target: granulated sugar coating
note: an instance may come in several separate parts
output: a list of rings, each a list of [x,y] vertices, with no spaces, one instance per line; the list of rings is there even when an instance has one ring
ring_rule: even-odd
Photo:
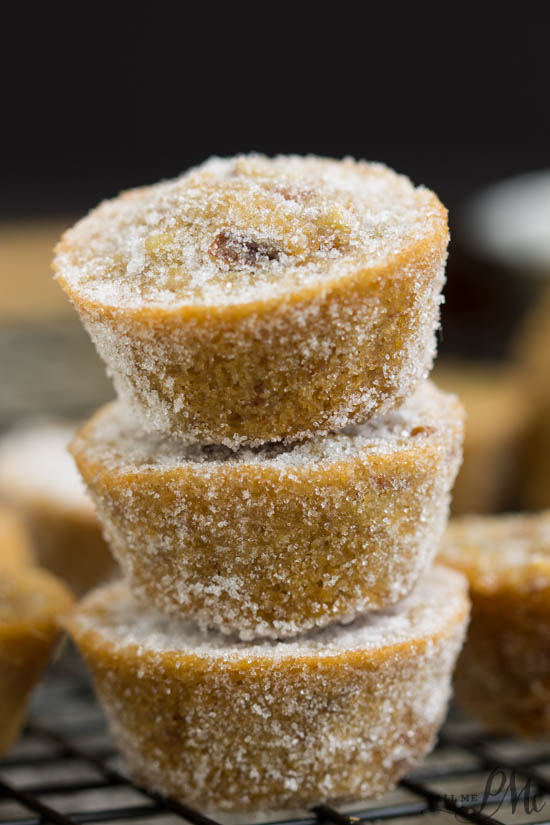
[[[468,639],[457,669],[456,684],[458,700],[470,714],[491,730],[507,731],[526,736],[539,736],[550,732],[550,510],[536,514],[460,518],[451,523],[442,545],[441,560],[465,574],[469,581],[473,605],[472,618]]]
[[[29,530],[37,560],[40,564],[66,581],[75,593],[81,594],[110,577],[116,570],[115,562],[102,536],[93,503],[86,491],[81,478],[67,449],[68,444],[74,433],[76,425],[51,422],[41,422],[14,430],[0,439],[0,496],[11,503],[19,512]]]
[[[71,609],[72,599],[65,587],[51,575],[30,565],[13,566],[1,568],[0,577],[0,756],[4,753],[15,741],[24,722],[29,695],[46,664],[59,634],[57,620]]]
[[[294,440],[360,421],[401,401],[431,368],[448,238],[446,213],[434,194],[381,165],[345,160],[251,155],[210,161],[172,181],[130,192],[98,207],[61,238],[54,265],[59,282],[69,294],[114,379],[117,392],[148,432],[173,433],[188,441],[234,445],[279,440]]]
[[[418,762],[431,745],[446,708],[453,665],[463,638],[468,612],[465,580],[454,572],[438,567],[431,571],[416,591],[398,606],[343,627],[336,625],[290,642],[263,641],[249,644],[212,632],[203,635],[194,625],[143,607],[135,601],[124,583],[100,589],[85,600],[69,622],[69,629],[90,666],[114,736],[134,778],[150,787],[203,809],[244,810],[306,807],[322,800],[341,801],[381,795]]]
[[[385,260],[440,229],[442,214],[440,204],[429,190],[413,187],[410,181],[381,165],[347,160],[339,162],[313,157],[268,157],[253,155],[227,159],[214,158],[176,179],[147,188],[134,190],[103,204],[66,233],[60,245],[57,264],[64,279],[94,301],[115,308],[123,307],[232,304],[269,299],[334,276],[336,266],[341,272]]]
[[[411,590],[433,559],[448,516],[449,494],[461,460],[463,413],[458,400],[425,381],[413,397],[396,410],[339,433],[292,445],[277,444],[234,451],[218,446],[188,446],[174,439],[143,435],[116,403],[102,409],[79,433],[70,447],[94,500],[112,548],[139,600],[162,610],[192,617],[201,627],[239,633],[244,640],[259,636],[286,637],[395,603]]]

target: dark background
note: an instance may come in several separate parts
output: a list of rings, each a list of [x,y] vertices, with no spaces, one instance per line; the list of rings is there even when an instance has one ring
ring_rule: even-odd
[[[460,219],[472,193],[500,178],[549,166],[550,127],[548,33],[544,21],[533,13],[539,7],[525,5],[506,15],[502,5],[474,10],[453,3],[419,8],[373,5],[245,4],[219,8],[213,5],[127,7],[119,20],[120,6],[74,7],[72,13],[22,11],[22,23],[3,28],[5,145],[1,157],[0,218],[79,214],[121,189],[175,175],[212,154],[226,155],[244,151],[316,153],[338,157],[348,155],[382,161],[435,190],[449,208],[453,239],[450,256],[446,337],[450,349],[499,352],[515,311],[516,295],[509,296],[488,334],[482,317],[494,299],[489,275],[468,258],[467,240],[460,236]]]
[[[214,6],[175,16],[170,5],[139,12],[129,7],[127,20],[114,22],[101,6],[91,9],[91,20],[49,15],[23,30],[4,29],[4,57],[9,51],[3,85],[5,119],[1,203],[3,216],[82,210],[125,187],[174,175],[211,154],[225,155],[254,149],[266,152],[311,152],[338,157],[347,154],[385,162],[433,188],[454,211],[475,188],[500,177],[547,165],[550,129],[548,32],[542,20],[529,15],[526,7],[509,16],[495,8],[485,18],[455,4],[441,4],[429,14],[418,10],[404,14],[397,6],[373,15],[373,4],[355,6],[236,6],[222,12]]]

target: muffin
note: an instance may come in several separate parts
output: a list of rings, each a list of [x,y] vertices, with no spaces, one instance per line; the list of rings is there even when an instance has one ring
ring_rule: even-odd
[[[18,509],[29,530],[38,563],[66,581],[74,593],[81,594],[112,575],[116,569],[114,560],[103,538],[92,501],[87,495],[73,461],[67,450],[67,445],[74,432],[74,426],[58,424],[42,423],[12,432],[0,440],[0,497]]]
[[[103,587],[88,596],[68,621],[69,630],[89,664],[113,734],[134,779],[150,788],[203,809],[244,810],[306,807],[324,800],[336,802],[381,795],[418,762],[432,745],[446,708],[453,665],[462,642],[469,608],[465,580],[455,572],[438,566],[428,573],[414,593],[394,608],[365,617],[347,626],[336,624],[292,641],[243,642],[216,632],[202,633],[193,624],[141,606],[124,583]]]
[[[434,355],[448,239],[446,212],[434,194],[381,165],[312,157],[251,155],[227,159],[214,158],[174,180],[131,191],[101,205],[64,234],[57,247],[54,265],[57,279],[73,301],[112,378],[121,401],[146,431],[174,435],[191,443],[256,446],[267,441],[294,441],[359,423],[400,404],[429,372]]]
[[[362,612],[391,605],[408,593],[432,561],[447,521],[450,492],[461,458],[463,415],[458,400],[425,381],[410,400],[392,412],[334,434],[291,445],[274,444],[234,451],[222,446],[190,446],[174,439],[145,435],[130,422],[123,407],[116,404],[103,408],[83,427],[70,446],[92,496],[110,544],[137,598],[145,604],[195,619],[201,627],[239,633],[244,640],[257,636],[286,637],[339,620],[348,620]]]
[[[472,616],[467,640],[457,667],[455,683],[458,702],[488,729],[532,736],[550,733],[550,510],[539,514],[462,518],[450,524],[444,539],[440,560],[465,574],[469,580],[472,603]]]
[[[29,565],[14,566],[1,568],[0,577],[0,755],[6,752],[17,738],[25,719],[30,692],[39,678],[52,652],[59,633],[58,619],[71,609],[72,599],[65,587],[51,575]]]

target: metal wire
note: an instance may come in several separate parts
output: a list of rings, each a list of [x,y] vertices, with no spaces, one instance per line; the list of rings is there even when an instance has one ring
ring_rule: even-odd
[[[0,825],[119,823],[130,820],[161,825],[175,825],[183,820],[194,825],[224,825],[232,820],[222,817],[214,819],[193,808],[163,797],[133,783],[118,766],[118,756],[110,741],[92,691],[79,667],[70,656],[51,673],[38,694],[23,738],[11,753],[0,762]],[[382,799],[341,807],[320,805],[298,817],[280,818],[275,825],[319,825],[324,822],[340,825],[407,820],[407,825],[423,821],[423,825],[455,820],[483,825],[512,822],[516,825],[537,825],[549,821],[550,803],[550,742],[523,743],[508,737],[484,736],[466,720],[450,719],[444,727],[436,749],[420,768],[401,782],[396,790]]]

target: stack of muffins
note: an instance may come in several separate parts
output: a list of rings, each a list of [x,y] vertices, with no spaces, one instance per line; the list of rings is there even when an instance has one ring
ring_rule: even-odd
[[[56,276],[75,304],[114,381],[119,400],[99,411],[77,435],[71,447],[125,579],[95,591],[80,606],[68,626],[91,668],[115,738],[137,781],[205,809],[270,810],[381,794],[422,758],[432,743],[446,707],[452,670],[469,614],[465,580],[457,573],[431,565],[447,520],[450,491],[460,463],[463,421],[460,403],[425,380],[434,355],[448,238],[446,212],[434,195],[378,164],[310,158],[252,156],[210,161],[175,180],[127,193],[100,206],[65,234],[56,251]]]

